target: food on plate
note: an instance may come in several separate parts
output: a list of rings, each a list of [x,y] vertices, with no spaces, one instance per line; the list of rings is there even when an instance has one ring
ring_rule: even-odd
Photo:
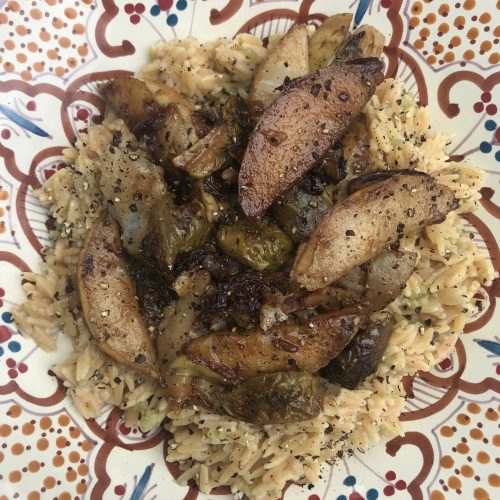
[[[374,92],[376,87],[383,79],[381,61],[375,58],[368,58],[363,60],[334,64],[311,74],[288,83],[271,106],[264,112],[250,136],[247,148],[241,166],[239,177],[240,202],[245,215],[254,217],[262,215],[268,208],[321,160],[335,141],[341,139],[352,120],[359,114]],[[301,116],[300,121],[295,118]]]
[[[167,460],[178,464],[181,485],[194,480],[203,492],[225,485],[235,494],[257,500],[279,498],[286,482],[315,483],[324,462],[333,462],[343,451],[364,450],[379,438],[404,434],[399,418],[405,402],[403,377],[427,370],[450,354],[465,324],[479,309],[476,292],[493,277],[491,266],[463,229],[460,214],[474,210],[483,174],[478,168],[449,160],[444,150],[449,138],[429,129],[428,111],[395,79],[383,80],[383,37],[374,27],[362,26],[349,33],[352,14],[337,14],[315,28],[299,24],[282,36],[270,36],[268,45],[250,34],[200,44],[195,38],[156,43],[151,49],[151,60],[137,76],[111,75],[99,88],[108,105],[102,124],[91,124],[64,153],[69,166],[54,173],[36,193],[53,218],[50,233],[55,245],[44,253],[43,273],[23,273],[27,300],[12,312],[19,328],[47,350],[57,348],[57,332],[63,330],[72,339],[72,352],[52,368],[84,418],[96,418],[111,405],[121,407],[125,424],[145,432],[163,427],[169,432]]]

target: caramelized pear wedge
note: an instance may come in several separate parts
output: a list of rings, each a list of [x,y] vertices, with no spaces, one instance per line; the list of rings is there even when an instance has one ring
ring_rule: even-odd
[[[337,53],[337,58],[341,60],[352,60],[365,57],[381,57],[385,42],[385,38],[383,34],[375,28],[373,26],[363,25],[354,30],[347,39],[345,43]]]
[[[252,133],[243,159],[239,176],[240,205],[247,216],[256,217],[261,215],[315,165],[328,151],[334,142],[341,139],[349,125],[361,111],[383,78],[381,60],[370,58],[349,62],[335,64],[312,74],[290,82],[270,107],[263,115]]]
[[[100,349],[114,360],[124,364],[146,375],[156,378],[158,374],[156,364],[156,353],[144,320],[140,312],[134,286],[128,272],[118,224],[108,213],[104,213],[95,223],[88,236],[81,254],[77,279],[83,316],[90,331]]]
[[[262,374],[280,372],[299,371],[316,372],[339,354],[355,334],[365,318],[366,310],[360,306],[319,315],[299,322],[290,320],[277,324],[265,332],[258,327],[243,333],[230,331],[209,334],[189,341],[183,350],[187,358],[194,363],[205,367],[231,381],[239,381]]]
[[[413,175],[397,174],[388,179],[371,185],[354,193],[332,208],[325,216],[307,242],[299,250],[291,273],[292,279],[309,290],[314,290],[334,282],[349,272],[353,267],[363,264],[378,254],[392,242],[396,241],[405,235],[426,226],[442,222],[448,213],[458,206],[452,189],[436,183],[435,179],[428,175]]]
[[[251,108],[262,111],[268,108],[279,94],[278,87],[284,84],[287,78],[292,79],[309,74],[308,45],[307,27],[304,25],[296,25],[287,33],[283,36],[273,48],[269,50],[266,56],[259,65],[252,81],[249,96],[249,100]]]
[[[223,407],[229,415],[250,423],[263,425],[298,422],[315,418],[323,410],[323,402],[326,391],[323,381],[310,373],[304,372],[287,372],[261,375],[247,380],[239,385],[224,397]]]
[[[309,57],[310,71],[312,72],[318,69],[323,68],[331,64],[340,48],[343,44],[349,33],[349,27],[353,17],[352,13],[342,13],[328,17],[316,30],[309,41]]]

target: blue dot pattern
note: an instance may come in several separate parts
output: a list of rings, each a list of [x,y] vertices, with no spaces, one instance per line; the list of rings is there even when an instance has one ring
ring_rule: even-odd
[[[150,10],[150,14],[153,16],[158,16],[160,14],[161,10],[159,6],[160,5],[153,5]]]
[[[347,500],[347,497],[344,495],[339,495],[336,500]]]
[[[484,153],[490,153],[492,150],[492,145],[488,142],[486,141],[482,141],[484,142],[481,142],[479,147],[481,152]]]
[[[356,479],[354,476],[350,475],[351,476],[347,476],[344,480],[343,483],[345,486],[349,486],[351,487],[355,485],[356,483]]]
[[[485,122],[485,129],[489,131],[491,131],[495,130],[496,126],[496,122],[495,121],[490,119]]]
[[[186,9],[187,7],[187,1],[185,0],[179,0],[176,4],[176,8],[180,11],[182,11]]]
[[[13,318],[11,313],[9,312],[4,312],[1,317],[3,322],[7,323],[11,323],[13,322]]]
[[[379,494],[377,490],[373,488],[370,489],[366,491],[366,500],[376,500],[379,496]]]
[[[0,346],[0,357],[4,354],[4,350],[3,347]]]
[[[500,150],[495,153],[495,157],[496,161],[500,162]]]
[[[170,14],[167,18],[167,20],[166,21],[168,26],[172,27],[176,25],[177,25],[178,19],[177,15],[175,14]]]
[[[8,347],[11,352],[16,353],[20,351],[21,350],[21,346],[19,342],[16,341],[12,341],[8,343]]]

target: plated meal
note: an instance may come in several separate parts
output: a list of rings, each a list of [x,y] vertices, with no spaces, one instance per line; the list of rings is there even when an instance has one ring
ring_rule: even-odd
[[[398,79],[384,79],[383,35],[370,25],[351,29],[352,14],[336,14],[318,26],[297,24],[286,33],[263,40],[249,34],[202,43],[192,37],[152,45],[149,61],[136,76],[118,76],[99,85],[108,108],[104,120],[87,128],[64,153],[69,167],[56,171],[37,193],[40,203],[49,209],[53,246],[46,251],[42,274],[24,273],[23,284],[28,299],[12,312],[19,328],[45,350],[56,350],[59,331],[71,337],[73,348],[68,358],[51,368],[84,418],[98,417],[110,404],[123,409],[127,426],[137,426],[144,432],[163,426],[171,434],[167,460],[178,463],[180,484],[193,479],[203,493],[222,484],[251,499],[279,498],[286,481],[307,484],[317,482],[321,465],[351,450],[364,450],[383,437],[404,434],[399,417],[405,403],[402,377],[429,369],[449,355],[468,320],[484,305],[474,295],[493,278],[492,266],[463,229],[461,214],[475,210],[483,175],[479,168],[450,160],[444,151],[451,138],[431,128],[429,114]]]

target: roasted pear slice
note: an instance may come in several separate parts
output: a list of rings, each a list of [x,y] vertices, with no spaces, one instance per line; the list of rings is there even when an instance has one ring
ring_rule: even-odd
[[[315,316],[313,319],[297,322],[289,320],[272,327],[265,332],[258,327],[243,333],[229,331],[210,334],[189,341],[184,350],[186,357],[194,363],[205,367],[231,381],[238,381],[266,373],[298,371],[316,372],[339,354],[354,335],[365,317],[366,311],[360,306]]]
[[[315,165],[328,151],[334,142],[341,139],[349,125],[361,111],[374,92],[376,87],[383,79],[382,62],[374,58],[335,64],[312,74],[291,82],[263,115],[250,137],[242,163],[239,178],[239,188],[241,205],[246,215],[254,217],[261,215]]]
[[[229,415],[248,422],[260,425],[298,422],[314,418],[322,411],[324,397],[326,392],[324,383],[321,379],[307,372],[289,372],[284,373],[265,374],[249,379],[238,386],[224,397],[223,407]]]
[[[309,42],[309,63],[311,72],[329,65],[334,59],[338,51],[343,44],[349,32],[349,27],[353,17],[352,13],[340,13],[332,16],[326,19],[317,29],[312,36]]]
[[[79,261],[78,288],[84,319],[99,348],[113,359],[151,377],[157,378],[156,355],[151,338],[139,309],[134,286],[129,275],[118,224],[108,213],[104,213],[95,223],[88,235]]]
[[[351,60],[366,57],[380,57],[382,54],[385,42],[385,38],[383,34],[375,28],[364,24],[353,31],[337,54],[337,58],[341,60]]]
[[[253,110],[262,112],[269,107],[279,94],[278,87],[284,84],[287,78],[291,79],[303,76],[309,74],[307,26],[303,25],[296,25],[278,41],[278,42],[268,53],[258,66],[250,88],[249,99],[250,105]]]
[[[413,175],[397,174],[388,179],[371,185],[354,193],[332,208],[325,216],[309,239],[298,252],[292,271],[292,279],[309,290],[313,290],[334,282],[349,272],[352,268],[368,261],[379,253],[391,243],[416,230],[443,221],[448,213],[457,206],[453,191],[447,187],[436,183],[435,179],[428,175]]]

